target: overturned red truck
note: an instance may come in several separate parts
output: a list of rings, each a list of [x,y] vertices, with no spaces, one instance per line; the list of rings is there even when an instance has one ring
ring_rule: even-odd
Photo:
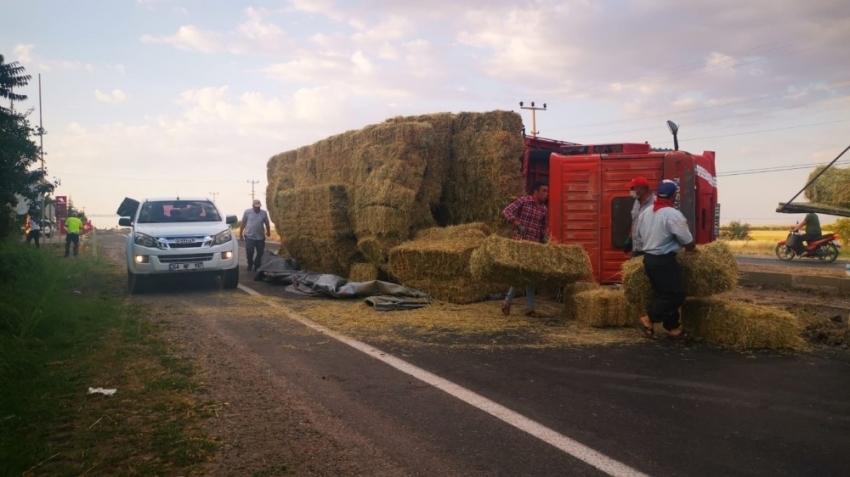
[[[675,204],[688,220],[692,234],[699,245],[715,241],[719,232],[719,207],[714,152],[706,151],[699,155],[677,150],[654,149],[647,143],[580,144],[528,136],[523,161],[523,173],[528,191],[537,180],[549,183],[549,226],[552,237],[561,243],[577,243],[583,245],[590,256],[596,281],[600,283],[616,283],[621,281],[621,264],[629,258],[622,250],[631,230],[631,212],[634,200],[629,193],[628,182],[636,176],[643,176],[652,184],[657,184],[664,179],[676,180],[681,187]]]

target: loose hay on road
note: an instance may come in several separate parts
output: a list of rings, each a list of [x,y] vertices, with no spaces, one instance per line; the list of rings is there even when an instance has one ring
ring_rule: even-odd
[[[560,286],[570,284],[582,279],[590,278],[592,274],[591,262],[584,248],[580,245],[544,244],[527,241],[519,241],[492,235],[483,241],[481,245],[472,255],[470,261],[470,268],[473,277],[480,281],[492,283],[505,283],[515,286]]]
[[[686,287],[686,295],[690,297],[705,297],[732,290],[737,286],[738,277],[737,262],[726,244],[718,241],[710,244],[697,247],[697,253],[682,251],[677,256],[677,260],[681,268]],[[629,302],[638,306],[643,310],[652,299],[652,289],[643,267],[643,257],[637,257],[623,263],[623,285],[626,297]]]
[[[800,335],[801,327],[796,316],[786,311],[774,307],[750,304],[719,298],[689,298],[682,307],[682,323],[685,329],[697,336],[713,342],[729,345],[737,348],[756,349],[802,349],[805,345]]]

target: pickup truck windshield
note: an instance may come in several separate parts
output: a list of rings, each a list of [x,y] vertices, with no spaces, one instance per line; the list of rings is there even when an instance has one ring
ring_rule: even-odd
[[[175,223],[198,222],[220,222],[222,219],[214,205],[207,201],[175,200],[167,201],[155,201],[145,202],[142,206],[137,223]]]

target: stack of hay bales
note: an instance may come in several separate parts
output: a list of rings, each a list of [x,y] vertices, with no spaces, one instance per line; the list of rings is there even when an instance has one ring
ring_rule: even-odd
[[[804,343],[800,335],[801,326],[796,316],[783,310],[771,307],[715,298],[693,298],[686,301],[682,310],[682,322],[684,327],[696,335],[712,341],[740,348],[763,348],[774,349],[785,348],[798,349],[803,347]]]
[[[686,285],[686,296],[691,297],[705,297],[732,290],[737,286],[738,278],[737,261],[725,243],[716,242],[703,246],[698,246],[698,253],[681,251],[677,257]],[[645,310],[652,298],[652,289],[643,267],[643,257],[637,257],[623,263],[623,286],[627,300],[641,309]]]
[[[842,208],[850,208],[850,169],[832,167],[820,176],[810,187],[806,189],[805,194],[809,201],[819,204]],[[809,177],[809,181],[822,172],[823,172],[826,166],[820,166],[813,171]]]
[[[479,301],[498,291],[503,287],[481,282],[473,279],[469,267],[470,258],[474,252],[491,232],[491,228],[481,222],[442,228],[431,228],[418,233],[415,239],[404,243],[392,249],[389,254],[389,269],[391,274],[406,286],[427,292],[435,298],[453,303],[462,304]]]
[[[543,244],[527,241],[518,241],[495,235],[491,235],[485,239],[470,258],[470,268],[473,278],[488,283],[505,283],[515,286],[564,286],[592,276],[591,262],[585,249],[581,245]]]
[[[315,144],[274,156],[268,162],[268,181],[269,212],[284,243],[282,252],[300,260],[306,268],[347,276],[352,263],[370,263],[384,270],[388,269],[389,251],[425,228],[480,221],[498,224],[500,210],[513,198],[522,194],[520,160],[524,147],[521,118],[515,113],[497,111],[488,113],[437,114],[424,116],[394,118],[382,123],[328,138]],[[327,221],[327,210],[320,207],[291,210],[292,195],[306,194],[301,190],[330,185],[341,186],[346,190],[347,215],[337,230],[309,231],[291,224]],[[329,251],[335,257],[329,258],[315,252],[321,249]]]
[[[348,281],[353,282],[366,282],[378,280],[380,277],[380,270],[374,265],[370,263],[355,263],[351,265],[348,277]]]

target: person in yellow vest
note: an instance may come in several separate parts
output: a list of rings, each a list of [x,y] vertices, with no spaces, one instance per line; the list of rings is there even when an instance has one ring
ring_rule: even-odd
[[[71,212],[70,216],[66,219],[65,224],[66,231],[67,233],[66,238],[65,253],[64,257],[68,257],[71,245],[73,242],[73,253],[75,257],[78,255],[80,234],[83,225],[81,220],[77,216],[77,212]]]

